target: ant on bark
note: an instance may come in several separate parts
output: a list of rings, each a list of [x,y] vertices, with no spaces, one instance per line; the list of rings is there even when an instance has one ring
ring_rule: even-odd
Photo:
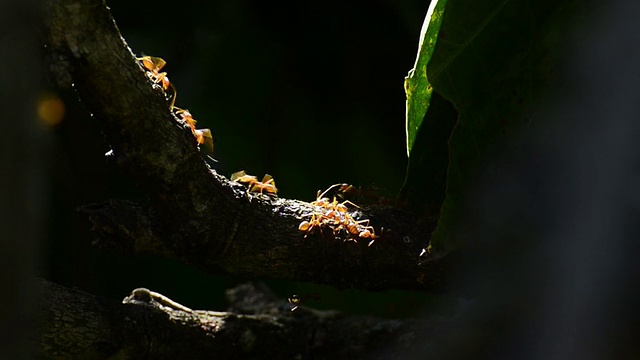
[[[358,238],[366,239],[370,239],[368,246],[371,246],[379,236],[375,234],[374,228],[370,224],[370,219],[359,220],[355,220],[349,213],[348,205],[359,209],[359,206],[348,200],[339,203],[334,195],[333,200],[324,196],[332,190],[337,188],[342,189],[350,186],[346,184],[334,184],[322,193],[319,190],[316,199],[309,204],[321,209],[312,213],[309,221],[302,221],[299,225],[298,229],[305,233],[305,238],[311,233],[326,227],[331,229],[335,237],[346,234],[346,239],[356,242]]]
[[[231,180],[245,185],[248,187],[248,192],[255,192],[268,195],[276,196],[278,191],[275,185],[275,181],[271,175],[267,174],[263,175],[262,181],[258,181],[256,177],[251,175],[247,175],[245,171],[243,170],[232,174],[231,176]]]
[[[160,72],[166,64],[165,60],[159,57],[147,56],[138,57],[137,59],[143,67],[148,78],[155,84],[160,85],[162,89],[166,94],[170,87],[173,91],[173,95],[171,98],[170,110],[181,120],[188,124],[199,145],[204,145],[209,152],[213,153],[213,137],[210,129],[196,129],[196,121],[188,110],[179,108],[175,106],[177,95],[177,91],[175,87],[170,81],[167,75],[167,72]]]

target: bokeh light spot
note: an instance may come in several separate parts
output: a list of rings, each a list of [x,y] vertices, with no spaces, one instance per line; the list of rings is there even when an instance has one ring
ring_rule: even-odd
[[[43,124],[47,126],[54,126],[58,124],[63,120],[65,111],[65,106],[62,100],[56,95],[52,93],[47,93],[40,97],[38,104],[37,110],[39,121]]]

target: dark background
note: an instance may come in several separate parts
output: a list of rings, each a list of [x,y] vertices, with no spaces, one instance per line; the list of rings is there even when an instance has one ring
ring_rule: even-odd
[[[385,196],[395,197],[402,185],[407,161],[405,146],[405,96],[402,82],[415,60],[420,29],[429,4],[425,1],[378,1],[275,3],[236,0],[209,2],[182,1],[168,7],[152,6],[144,2],[108,1],[113,16],[123,36],[135,54],[163,57],[167,62],[165,70],[178,91],[176,105],[190,110],[201,128],[209,128],[214,132],[216,170],[226,176],[240,169],[260,177],[265,173],[273,174],[281,197],[312,201],[317,191],[340,181],[375,189]],[[136,287],[149,287],[193,308],[224,310],[224,290],[240,282],[256,279],[206,275],[184,265],[161,259],[146,257],[124,258],[95,250],[91,246],[92,236],[87,218],[75,211],[78,206],[114,198],[123,198],[144,202],[141,192],[117,169],[108,164],[103,155],[109,148],[97,125],[72,90],[58,94],[66,101],[66,116],[60,124],[49,128],[53,136],[47,162],[50,172],[50,221],[41,276],[58,283],[119,300]],[[409,315],[434,302],[449,306],[446,299],[427,295],[397,291],[373,294],[354,291],[337,291],[329,287],[270,281],[271,287],[284,297],[298,293],[311,306],[392,317]]]
[[[505,358],[637,358],[639,319],[638,223],[640,104],[638,4],[615,0],[575,32],[570,58],[561,70],[563,82],[544,95],[547,103],[538,111],[545,124],[535,126],[520,152],[506,154],[480,183],[480,191],[469,198],[475,222],[467,224],[466,235],[510,242],[519,232],[532,230],[537,240],[515,248],[491,267],[481,258],[475,268],[462,268],[466,281],[479,283],[481,304],[489,309],[464,315],[483,332],[503,332],[497,342],[475,337]],[[169,62],[167,69],[179,92],[178,105],[191,110],[202,126],[214,129],[219,171],[227,175],[241,168],[259,176],[266,171],[274,175],[282,196],[312,200],[316,191],[338,181],[378,187],[392,195],[399,190],[405,169],[403,78],[414,62],[419,30],[429,4],[414,2],[308,4],[303,8],[231,1],[215,5],[183,2],[164,8],[141,3],[109,2],[123,35],[135,53],[161,56]],[[17,296],[0,296],[1,317],[7,320],[0,343],[10,345],[24,325],[28,302],[35,298],[24,287],[35,266],[37,276],[119,301],[133,288],[145,285],[193,308],[223,310],[223,290],[247,279],[205,275],[180,264],[148,257],[124,258],[92,250],[88,219],[76,212],[78,206],[111,198],[146,201],[124,175],[108,165],[103,156],[109,148],[98,127],[72,91],[58,93],[65,101],[67,114],[59,125],[47,127],[34,123],[33,109],[41,92],[35,69],[42,69],[35,1],[0,2],[1,44],[7,55],[0,57],[3,115],[1,177],[2,289]],[[371,294],[271,281],[281,295],[310,292],[321,296],[314,306],[389,316],[408,315],[434,302],[451,304],[457,301],[402,292]],[[469,338],[450,336],[453,348],[464,349]]]

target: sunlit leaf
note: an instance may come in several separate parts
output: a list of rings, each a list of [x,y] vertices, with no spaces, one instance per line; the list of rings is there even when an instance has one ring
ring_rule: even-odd
[[[427,54],[426,77],[417,70],[421,69],[420,57],[406,87],[409,96],[407,126],[410,162],[403,197],[410,200],[433,201],[445,199],[439,212],[434,212],[435,203],[431,204],[423,215],[429,217],[438,214],[438,226],[431,239],[434,249],[445,251],[460,246],[454,232],[464,217],[464,203],[480,176],[495,156],[517,145],[517,140],[533,121],[542,121],[535,117],[535,106],[550,83],[558,59],[565,47],[566,35],[576,15],[581,15],[576,1],[568,0],[533,2],[521,0],[461,0],[448,2],[441,20],[436,48]],[[426,129],[446,129],[445,125],[432,124],[438,121],[450,124],[451,111],[437,112],[431,114],[428,106],[434,93],[441,95],[459,112],[450,136],[444,131],[440,136],[446,136],[448,145],[445,194],[438,198],[436,193],[426,197],[415,197],[419,179],[441,171],[442,159],[435,160],[431,157],[444,155],[429,149],[441,148],[443,139],[434,140],[432,136],[417,136]],[[427,149],[436,155],[418,156],[416,149]],[[420,144],[418,140],[436,143],[432,144]],[[442,191],[425,187],[423,191]],[[423,209],[424,205],[418,203],[418,208]],[[427,110],[420,108],[426,103]]]
[[[443,16],[443,13],[447,0],[432,0],[424,21],[420,36],[418,53],[414,68],[410,70],[404,84],[407,99],[406,108],[406,119],[407,153],[411,158],[411,151],[413,147],[416,136],[428,107],[431,99],[432,88],[427,77],[427,66],[432,56],[438,36]]]

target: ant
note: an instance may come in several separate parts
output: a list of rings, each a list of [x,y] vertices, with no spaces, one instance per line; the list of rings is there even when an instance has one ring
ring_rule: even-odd
[[[231,181],[233,181],[244,184],[249,185],[258,181],[256,177],[251,175],[247,175],[245,171],[241,169],[241,171],[236,172],[231,175]]]
[[[170,87],[173,91],[173,95],[171,99],[170,109],[182,120],[188,124],[199,145],[204,145],[210,154],[213,152],[213,137],[210,129],[196,129],[195,125],[197,122],[188,110],[179,108],[174,105],[177,97],[177,91],[174,85],[170,82],[166,72],[159,72],[166,65],[166,61],[159,57],[148,56],[138,57],[137,59],[145,70],[148,78],[155,84],[159,84],[165,93]]]
[[[302,221],[299,225],[299,230],[302,231],[306,232],[305,237],[312,232],[316,229],[320,229],[320,228],[323,224],[323,222],[321,222],[321,218],[319,217],[314,213],[309,221]]]
[[[367,246],[371,246],[379,236],[375,234],[375,231],[373,227],[369,225],[370,221],[369,219],[364,219],[366,220],[354,221],[350,222],[347,226],[347,230],[351,235],[356,236],[360,238],[367,239],[371,239]]]
[[[174,109],[175,101],[177,96],[177,92],[175,88],[171,83],[168,77],[166,72],[160,72],[161,69],[166,65],[166,61],[162,58],[150,56],[144,56],[137,59],[141,64],[146,71],[147,77],[155,84],[159,84],[164,91],[168,91],[170,87],[173,89],[173,95],[171,105],[171,109]]]
[[[247,175],[245,171],[243,170],[235,173],[231,175],[231,180],[245,185],[248,187],[248,192],[257,192],[261,194],[266,193],[266,195],[271,195],[276,196],[277,192],[277,189],[275,185],[275,181],[271,175],[267,174],[263,175],[262,181],[258,181],[256,177],[251,175]]]
[[[137,59],[141,64],[147,71],[147,75],[153,82],[162,86],[163,90],[168,90],[170,86],[170,82],[166,72],[158,72],[166,65],[166,61],[162,58],[150,56],[144,56]]]
[[[261,194],[265,191],[268,195],[272,194],[273,195],[277,194],[277,189],[275,186],[275,181],[271,175],[265,174],[261,182],[257,182],[253,183],[249,190],[249,191],[254,192],[258,192]]]
[[[333,201],[331,201],[325,196],[328,192],[337,187],[340,187],[339,192],[344,188],[351,187],[353,186],[346,184],[334,184],[327,189],[323,192],[318,191],[317,196],[315,201],[311,202],[312,205],[319,206],[328,209],[335,210],[342,213],[347,213],[348,209],[346,205],[349,205],[357,208],[361,208],[349,200],[342,201],[342,203],[338,203],[335,196],[333,197]]]
[[[196,129],[195,125],[197,122],[192,115],[188,110],[179,108],[174,106],[175,113],[179,118],[187,123],[196,139],[198,144],[205,146],[210,153],[214,152],[213,151],[213,137],[210,129]]]
[[[359,237],[362,238],[367,239],[371,239],[367,246],[370,247],[375,241],[379,236],[380,235],[376,235],[374,230],[372,226],[367,226],[359,233]]]

